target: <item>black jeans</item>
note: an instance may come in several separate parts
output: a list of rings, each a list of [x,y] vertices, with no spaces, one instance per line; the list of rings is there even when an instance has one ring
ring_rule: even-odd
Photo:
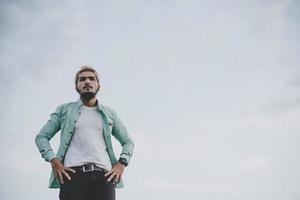
[[[89,172],[83,172],[69,173],[71,177],[71,180],[64,180],[64,184],[61,185],[59,196],[60,200],[115,200],[115,186],[112,182],[107,182],[107,178],[103,175],[107,172],[101,171],[93,171]]]

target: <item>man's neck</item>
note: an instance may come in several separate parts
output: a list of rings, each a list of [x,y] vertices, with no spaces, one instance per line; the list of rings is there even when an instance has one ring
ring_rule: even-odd
[[[91,99],[87,101],[86,101],[81,98],[81,100],[85,106],[90,107],[92,107],[96,106],[97,99],[95,98],[97,97],[95,97]]]

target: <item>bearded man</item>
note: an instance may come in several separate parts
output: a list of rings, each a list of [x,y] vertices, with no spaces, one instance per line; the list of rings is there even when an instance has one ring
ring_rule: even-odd
[[[134,149],[134,144],[125,127],[114,110],[107,106],[101,105],[95,96],[100,89],[100,80],[97,71],[93,68],[89,66],[82,66],[75,76],[75,87],[80,96],[78,101],[59,105],[35,138],[35,142],[43,158],[47,161],[51,163],[52,169],[49,186],[51,188],[60,188],[59,196],[60,200],[115,200],[115,188],[119,188],[123,187],[122,175],[126,166],[128,165]],[[112,134],[120,143],[122,147],[121,154],[117,160],[113,150],[111,139]],[[57,153],[55,154],[49,142],[55,135],[60,130],[60,144]]]

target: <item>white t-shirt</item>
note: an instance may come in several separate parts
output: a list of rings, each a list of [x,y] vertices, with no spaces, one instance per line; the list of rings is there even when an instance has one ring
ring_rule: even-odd
[[[111,164],[104,140],[103,135],[103,127],[102,118],[99,112],[96,107],[91,107],[83,106],[83,109],[77,123],[75,125],[75,129],[73,137],[70,143],[64,159],[64,167],[70,167],[81,166],[87,163],[95,163],[99,167],[109,170],[112,168]]]

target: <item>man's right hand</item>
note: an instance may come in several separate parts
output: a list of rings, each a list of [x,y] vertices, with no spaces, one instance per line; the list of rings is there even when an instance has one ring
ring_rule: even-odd
[[[60,183],[63,184],[64,182],[64,177],[65,177],[69,180],[71,180],[71,178],[69,174],[68,175],[67,171],[74,173],[75,173],[75,170],[74,170],[70,168],[64,167],[60,160],[56,158],[55,158],[51,160],[51,165],[53,170],[55,174],[55,176]]]

